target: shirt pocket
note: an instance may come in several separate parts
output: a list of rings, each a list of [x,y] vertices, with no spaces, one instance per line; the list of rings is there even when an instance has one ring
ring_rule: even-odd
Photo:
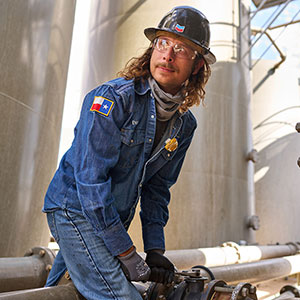
[[[162,154],[163,158],[167,161],[168,161],[172,160],[175,155],[176,155],[177,149],[173,151],[169,151],[165,149],[163,149]]]
[[[139,160],[141,156],[143,153],[144,144],[145,140],[145,130],[135,129],[137,130],[129,129],[123,129],[125,128],[121,129],[121,145],[119,163],[118,161],[119,166],[123,167],[124,168],[130,168],[136,164]]]

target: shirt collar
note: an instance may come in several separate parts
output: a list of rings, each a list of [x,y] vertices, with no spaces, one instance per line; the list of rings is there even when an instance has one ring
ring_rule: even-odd
[[[140,95],[144,95],[149,92],[151,91],[148,81],[149,80],[140,80],[136,82],[135,83],[135,92]]]

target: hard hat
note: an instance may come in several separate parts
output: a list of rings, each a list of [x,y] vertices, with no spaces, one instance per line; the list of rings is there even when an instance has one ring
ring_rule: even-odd
[[[200,53],[201,53],[208,63],[211,64],[215,63],[216,61],[215,55],[211,52],[209,47],[210,39],[210,33],[209,22],[203,13],[196,9],[192,7],[188,6],[179,6],[174,8],[163,17],[159,24],[157,28],[145,28],[144,33],[149,40],[152,41],[157,37],[162,35],[167,32],[184,38],[189,41],[191,41],[194,48]]]

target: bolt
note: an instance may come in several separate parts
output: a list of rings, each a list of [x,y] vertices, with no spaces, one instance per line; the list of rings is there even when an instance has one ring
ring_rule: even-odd
[[[298,133],[300,133],[300,122],[296,124],[295,128]]]
[[[65,279],[70,280],[71,279],[70,275],[68,271],[66,271],[65,276],[64,274]]]
[[[255,294],[256,292],[256,287],[252,285],[251,284],[249,291],[250,294]]]
[[[252,161],[253,163],[257,163],[259,159],[259,155],[257,150],[256,149],[252,149],[247,155],[246,159],[249,161]]]
[[[248,293],[248,289],[244,287],[243,289],[242,287],[241,294],[243,297],[247,297]]]
[[[40,250],[39,252],[39,256],[42,257],[44,256],[46,252],[44,251],[46,250]]]
[[[52,270],[52,265],[48,264],[46,267],[46,271],[49,272],[50,272],[51,268]]]
[[[24,255],[25,256],[29,256],[33,255],[33,251],[34,250],[30,249],[26,251]]]

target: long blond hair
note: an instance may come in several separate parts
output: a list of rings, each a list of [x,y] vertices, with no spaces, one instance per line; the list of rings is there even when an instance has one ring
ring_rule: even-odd
[[[184,112],[194,105],[198,105],[203,101],[205,96],[205,92],[204,88],[211,74],[211,70],[209,65],[204,59],[204,64],[197,74],[191,74],[188,81],[184,88],[183,93],[185,95],[185,99],[180,107],[180,111]],[[116,75],[126,78],[127,80],[132,79],[139,81],[144,81],[151,75],[150,70],[150,61],[153,49],[152,43],[149,48],[139,57],[134,57],[128,61],[123,70],[122,70]],[[199,60],[200,58],[196,56],[195,63],[197,59]]]

